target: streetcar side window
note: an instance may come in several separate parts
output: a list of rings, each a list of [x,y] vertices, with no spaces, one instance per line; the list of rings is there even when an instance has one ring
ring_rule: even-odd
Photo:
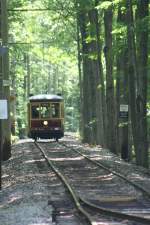
[[[51,114],[52,118],[59,118],[60,112],[60,110],[59,103],[55,103],[51,104]]]
[[[39,117],[39,113],[40,115],[39,110],[39,105],[32,105],[31,108],[31,117],[34,119],[38,119]]]
[[[61,105],[61,117],[64,118],[64,106],[62,102]]]

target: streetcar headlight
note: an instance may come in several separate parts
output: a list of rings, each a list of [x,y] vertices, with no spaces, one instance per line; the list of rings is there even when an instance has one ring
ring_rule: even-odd
[[[48,125],[48,121],[44,121],[43,123],[46,127]]]
[[[54,130],[60,130],[60,128],[54,128]]]

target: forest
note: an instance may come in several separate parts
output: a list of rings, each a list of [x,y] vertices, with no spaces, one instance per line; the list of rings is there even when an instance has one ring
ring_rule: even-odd
[[[75,132],[82,141],[92,146],[99,145],[110,150],[115,154],[120,155],[122,159],[126,160],[147,168],[149,167],[150,116],[150,73],[149,69],[150,59],[149,42],[150,34],[149,27],[150,19],[149,17],[150,5],[148,0],[110,0],[108,1],[94,0],[0,0],[0,39],[1,43],[0,50],[0,99],[7,99],[8,103],[9,115],[7,120],[0,120],[1,138],[3,153],[3,160],[7,160],[11,154],[11,144],[17,139],[27,137],[27,104],[30,95],[54,93],[61,93],[65,100],[65,131]]]

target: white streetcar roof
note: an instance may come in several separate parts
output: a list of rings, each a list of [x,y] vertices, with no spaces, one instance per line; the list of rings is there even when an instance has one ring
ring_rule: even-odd
[[[38,100],[40,101],[41,100],[59,100],[57,101],[63,100],[63,97],[58,95],[48,94],[38,94],[40,95],[36,95],[29,97],[30,102],[31,101]]]

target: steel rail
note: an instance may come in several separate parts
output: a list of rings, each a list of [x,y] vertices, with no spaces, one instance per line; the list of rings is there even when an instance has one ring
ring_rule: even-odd
[[[80,197],[80,200],[82,204],[90,208],[93,208],[99,212],[115,217],[123,219],[126,219],[134,221],[139,223],[146,224],[150,224],[150,219],[148,218],[146,218],[138,216],[133,215],[120,212],[115,211],[110,209],[107,209],[103,207],[101,207],[93,203],[89,202],[89,201],[84,199]]]
[[[145,190],[144,188],[132,181],[127,178],[123,175],[113,170],[112,170],[101,163],[99,162],[94,161],[94,160],[82,153],[76,149],[75,149],[72,147],[65,145],[67,144],[61,143],[63,145],[66,147],[67,147],[73,150],[93,163],[98,166],[113,174],[114,175],[115,175],[123,179],[128,182],[128,183],[132,185],[144,194],[149,198],[150,198],[150,193]]]
[[[74,201],[76,206],[81,213],[86,217],[88,222],[93,225],[92,219],[90,216],[83,207],[87,207],[95,210],[99,213],[107,214],[108,215],[118,219],[127,219],[132,221],[139,222],[145,224],[150,224],[150,219],[138,216],[128,214],[120,212],[115,211],[110,209],[107,209],[103,207],[101,207],[79,196],[78,198],[75,192],[65,177],[54,165],[51,160],[49,160],[43,149],[41,147],[36,141],[35,143],[38,148],[39,148],[42,153],[44,157],[47,161],[48,163],[55,172],[65,184],[69,191]],[[71,147],[69,147],[65,145],[65,147],[69,148]],[[82,156],[82,153],[81,154]]]
[[[64,175],[62,175],[62,174],[54,165],[51,160],[50,161],[47,155],[46,155],[44,151],[41,147],[37,142],[34,142],[37,147],[39,148],[47,162],[53,170],[57,175],[63,182],[66,186],[69,191],[69,192],[73,199],[76,206],[79,211],[85,218],[90,225],[94,225],[93,221],[92,223],[92,218],[90,216],[83,208],[80,203],[80,201],[77,197],[74,190],[73,189],[68,182]]]

